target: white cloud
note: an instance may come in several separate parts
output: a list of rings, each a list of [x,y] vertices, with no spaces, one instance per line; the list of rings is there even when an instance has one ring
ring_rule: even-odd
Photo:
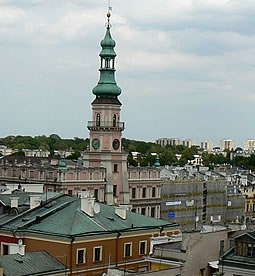
[[[24,10],[20,8],[4,7],[0,7],[0,27],[2,27],[8,25],[12,25],[16,24],[25,19],[26,15],[25,11]]]

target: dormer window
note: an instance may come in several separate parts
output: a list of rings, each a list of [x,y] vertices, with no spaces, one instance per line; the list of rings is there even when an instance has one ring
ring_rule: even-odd
[[[241,256],[250,257],[251,257],[255,258],[255,243],[239,242],[237,242],[236,247],[236,254]]]

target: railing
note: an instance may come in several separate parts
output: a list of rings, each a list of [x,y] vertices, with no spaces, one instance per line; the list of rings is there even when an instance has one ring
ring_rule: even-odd
[[[120,122],[106,121],[89,121],[88,123],[88,127],[102,127],[119,128],[124,129],[124,122]]]

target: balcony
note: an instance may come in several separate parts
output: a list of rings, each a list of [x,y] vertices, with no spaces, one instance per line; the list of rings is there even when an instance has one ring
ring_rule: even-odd
[[[106,129],[118,130],[123,131],[125,127],[124,124],[124,122],[120,122],[106,121],[99,121],[101,122],[95,121],[89,121],[87,126],[89,130]]]

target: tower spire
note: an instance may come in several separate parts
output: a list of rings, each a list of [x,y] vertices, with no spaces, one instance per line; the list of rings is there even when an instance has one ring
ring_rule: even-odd
[[[111,8],[109,5],[109,9],[107,15],[106,31],[104,39],[101,41],[101,45],[102,49],[99,55],[101,60],[101,65],[99,70],[100,72],[100,76],[99,81],[96,87],[92,90],[94,94],[98,97],[109,98],[117,98],[121,93],[121,89],[117,85],[115,78],[115,61],[116,53],[114,49],[116,42],[112,39],[110,30],[111,26],[110,21],[111,14],[110,12]]]

